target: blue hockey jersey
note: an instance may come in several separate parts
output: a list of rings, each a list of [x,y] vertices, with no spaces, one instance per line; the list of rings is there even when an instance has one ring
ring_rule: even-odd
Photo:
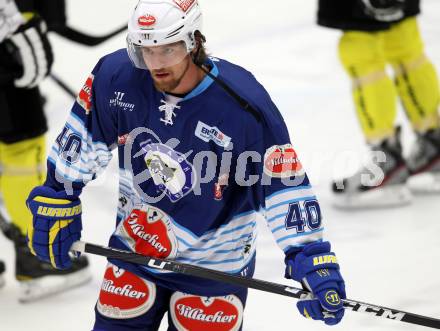
[[[207,76],[184,99],[157,91],[148,71],[135,68],[123,49],[102,58],[89,76],[75,103],[65,126],[51,149],[48,160],[48,176],[45,185],[76,195],[107,166],[112,157],[112,150],[118,148],[119,168],[119,195],[116,228],[110,240],[110,246],[162,258],[168,258],[229,273],[252,276],[255,262],[257,230],[257,217],[264,216],[279,247],[287,254],[298,252],[307,243],[321,240],[323,231],[321,211],[304,170],[290,141],[287,129],[281,115],[265,90],[247,70],[223,60],[212,58],[207,63],[213,75],[221,79],[254,108],[256,113],[246,110],[212,78]],[[201,295],[224,295],[237,291],[235,286],[152,269],[112,260],[112,263],[168,288]]]

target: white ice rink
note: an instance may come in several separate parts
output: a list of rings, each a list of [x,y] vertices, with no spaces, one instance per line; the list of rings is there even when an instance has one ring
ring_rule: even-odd
[[[224,58],[241,65],[252,71],[269,91],[282,112],[291,134],[292,142],[301,156],[321,203],[326,225],[326,234],[339,258],[349,298],[440,318],[440,196],[417,196],[412,205],[395,209],[355,212],[342,212],[332,208],[329,184],[332,177],[354,171],[363,156],[364,145],[351,100],[349,81],[338,61],[336,50],[339,32],[318,27],[315,23],[316,0],[276,0],[271,2],[244,0],[200,0],[205,16],[205,32],[208,41],[207,46],[213,55]],[[13,277],[13,251],[11,243],[1,237],[0,242],[0,258],[7,261],[7,286],[0,291],[0,331],[81,331],[91,330],[94,318],[93,308],[98,295],[105,264],[104,258],[90,256],[94,278],[88,285],[36,303],[23,305],[17,302],[18,286]],[[250,290],[244,325],[244,331],[330,330],[325,324],[304,319],[298,313],[293,299]],[[83,240],[105,245],[113,229],[117,199],[117,167],[114,159],[106,174],[88,187],[82,196],[83,206]],[[91,48],[75,45],[55,35],[50,36],[55,48],[56,61],[53,70],[78,91],[88,74],[101,55],[125,46],[124,34],[98,47]],[[69,0],[69,23],[89,33],[101,34],[116,28],[127,20],[129,9],[135,4],[136,0]],[[260,224],[256,278],[296,285],[283,278],[283,257],[264,225]],[[440,0],[423,0],[423,14],[419,19],[428,55],[440,70]],[[373,317],[348,311],[343,321],[330,329],[337,331],[421,331],[429,329]],[[50,122],[49,143],[55,139],[67,116],[72,100],[49,80],[41,88],[48,99],[47,113]],[[401,114],[398,120],[403,124],[406,153],[414,138],[404,118]]]

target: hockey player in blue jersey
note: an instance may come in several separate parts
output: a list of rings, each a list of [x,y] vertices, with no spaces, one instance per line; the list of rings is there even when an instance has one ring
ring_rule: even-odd
[[[257,217],[263,215],[278,244],[285,254],[286,277],[302,283],[312,294],[297,302],[300,313],[306,317],[321,320],[330,325],[338,323],[344,314],[341,299],[345,297],[345,285],[329,243],[323,240],[323,227],[320,206],[289,138],[288,132],[281,115],[265,90],[248,71],[225,60],[207,57],[201,27],[202,16],[197,0],[140,0],[129,21],[127,48],[103,57],[94,68],[73,106],[70,116],[49,154],[47,182],[31,191],[27,203],[35,219],[28,233],[30,249],[42,259],[61,269],[70,267],[69,248],[81,235],[81,204],[79,196],[84,186],[98,175],[110,162],[113,150],[117,148],[119,167],[119,200],[115,230],[108,245],[117,248],[206,267],[229,273],[252,277],[256,260]],[[164,315],[168,311],[168,330],[242,330],[247,289],[231,285],[153,269],[109,259],[96,308],[95,331],[157,330]]]

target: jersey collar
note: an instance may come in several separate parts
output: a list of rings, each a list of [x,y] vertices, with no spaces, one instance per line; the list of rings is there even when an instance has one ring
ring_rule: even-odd
[[[188,94],[183,98],[183,101],[188,100],[199,95],[205,91],[213,82],[213,79],[206,75],[202,81]],[[213,76],[217,77],[219,73],[218,67],[216,66],[214,62],[209,59],[208,58],[207,63],[211,68],[210,72]]]

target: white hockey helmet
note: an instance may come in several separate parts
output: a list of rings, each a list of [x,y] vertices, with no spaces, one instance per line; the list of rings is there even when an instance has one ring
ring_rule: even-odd
[[[201,31],[202,25],[202,16],[199,5],[197,0],[139,0],[139,1],[132,14],[128,24],[127,46],[130,59],[137,68],[144,69],[157,69],[161,67],[166,67],[174,65],[182,61],[186,55],[192,51],[196,46],[196,42],[194,36],[195,31]]]

